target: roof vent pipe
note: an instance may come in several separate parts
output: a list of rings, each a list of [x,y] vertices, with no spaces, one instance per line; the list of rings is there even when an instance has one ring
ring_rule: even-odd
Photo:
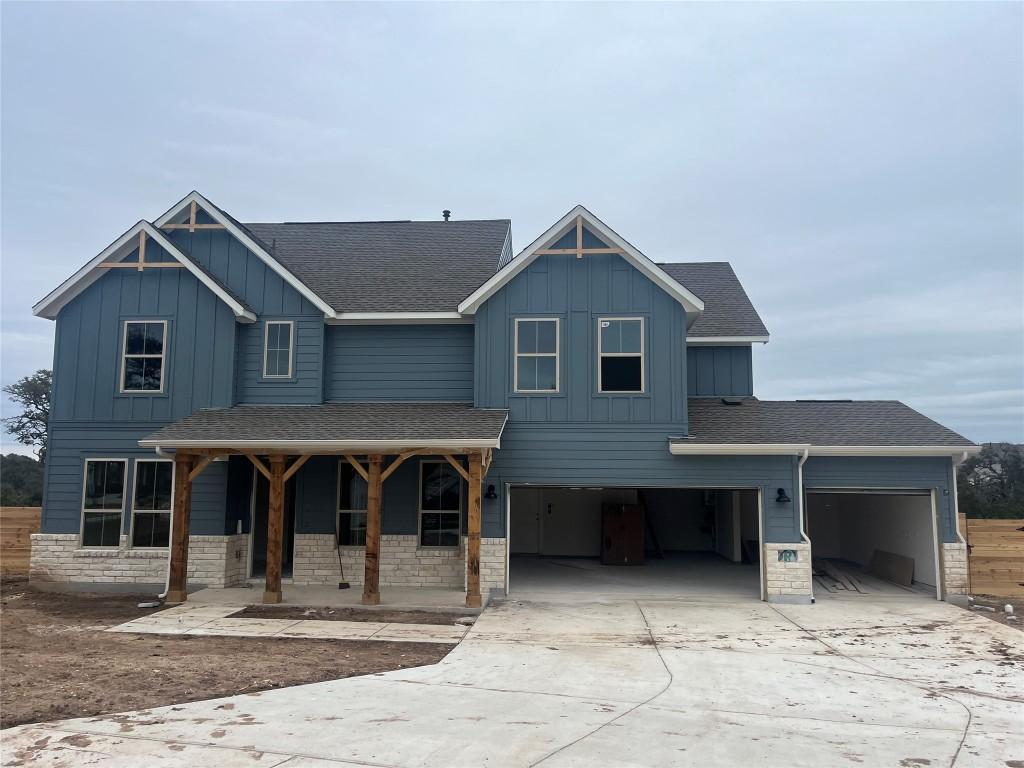
[[[447,209],[446,209],[442,211],[442,215],[445,222],[449,221],[451,215],[451,211]]]

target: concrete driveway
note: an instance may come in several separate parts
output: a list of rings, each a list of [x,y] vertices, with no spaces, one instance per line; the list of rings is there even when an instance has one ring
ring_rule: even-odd
[[[1024,634],[949,605],[918,597],[825,599],[814,606],[771,606],[756,601],[547,595],[492,604],[455,652],[435,666],[123,714],[23,727],[4,732],[3,765],[228,766],[307,768],[332,765],[409,766],[738,766],[1005,766],[1024,767]]]

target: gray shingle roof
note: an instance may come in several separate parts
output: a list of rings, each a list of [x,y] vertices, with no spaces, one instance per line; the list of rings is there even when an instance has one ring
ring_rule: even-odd
[[[496,272],[510,225],[509,219],[464,221],[284,223],[280,224],[252,223],[244,225],[281,263],[336,310],[342,312],[454,312],[459,303]]]
[[[689,329],[687,335],[691,337],[746,336],[767,336],[768,332],[733,270],[729,262],[698,262],[694,263],[659,263],[658,266],[705,302],[705,310]]]
[[[499,440],[507,415],[507,410],[475,408],[466,403],[328,403],[315,405],[243,405],[220,409],[201,410],[144,438],[142,444],[172,446],[188,442],[265,441],[294,442],[327,441],[407,441],[411,447],[437,441],[444,445],[464,440]]]
[[[764,401],[753,398],[742,398],[742,405],[727,405],[719,398],[690,398],[689,403],[689,438],[672,440],[684,444],[809,444],[819,446],[972,446],[971,441],[939,424],[898,401]]]

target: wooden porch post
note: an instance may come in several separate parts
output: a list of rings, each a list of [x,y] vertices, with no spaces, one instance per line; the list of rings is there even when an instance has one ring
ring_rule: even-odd
[[[381,526],[382,455],[370,455],[367,482],[367,510],[364,585],[362,601],[363,605],[376,605],[380,604],[379,583],[379,565]]]
[[[282,599],[281,587],[284,504],[284,480],[286,457],[282,455],[271,456],[267,544],[266,567],[266,580],[263,603],[280,603]]]
[[[186,602],[187,596],[187,576],[192,483],[190,479],[194,458],[191,454],[176,454],[174,461],[174,496],[173,523],[169,550],[170,568],[168,591],[166,598],[167,602],[174,603]]]
[[[479,608],[482,604],[480,581],[481,509],[482,455],[479,451],[468,455],[470,480],[469,484],[468,533],[466,560],[466,607]]]

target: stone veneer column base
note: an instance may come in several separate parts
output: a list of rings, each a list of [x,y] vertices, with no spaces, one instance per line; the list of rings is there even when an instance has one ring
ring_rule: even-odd
[[[766,595],[768,602],[808,604],[812,602],[812,584],[811,549],[809,543],[767,543],[763,545]]]
[[[168,549],[133,549],[128,546],[128,536],[121,536],[119,548],[91,549],[79,547],[79,534],[33,534],[31,538],[30,583],[164,584],[167,572]],[[188,581],[218,588],[245,585],[246,577],[248,534],[218,536],[191,535],[189,546]]]
[[[966,544],[959,542],[953,543],[942,543],[941,548],[941,562],[944,582],[943,595],[963,595],[968,594],[968,557]]]
[[[466,589],[465,552],[467,540],[464,536],[461,548],[419,548],[416,535],[381,535],[380,586],[409,586]],[[293,584],[335,584],[342,578],[339,567],[339,549],[334,547],[334,534],[296,534],[293,561]],[[504,591],[505,538],[481,538],[481,588],[485,593],[490,590]],[[363,547],[342,546],[340,550],[340,557],[345,579],[352,585],[362,585],[365,567]]]

